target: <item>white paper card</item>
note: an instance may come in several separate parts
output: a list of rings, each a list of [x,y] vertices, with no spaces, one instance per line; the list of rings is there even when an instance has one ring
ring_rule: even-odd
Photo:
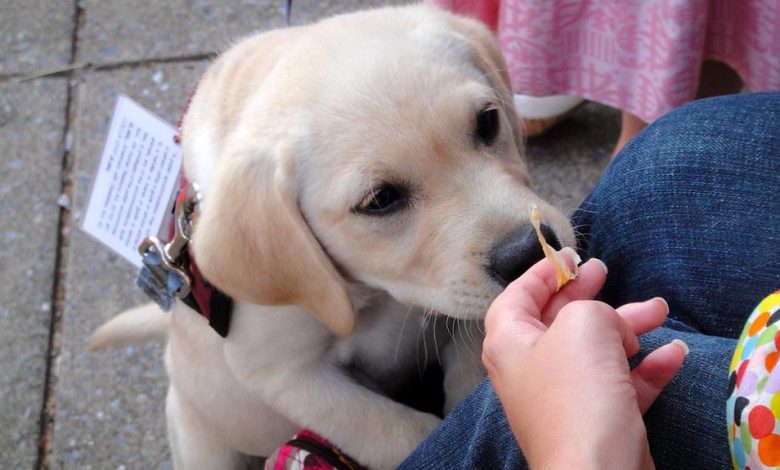
[[[135,265],[141,267],[141,257],[138,251],[139,244],[146,236],[159,234],[164,219],[169,211],[174,189],[181,164],[181,150],[174,142],[175,128],[125,96],[119,95],[110,128],[84,218],[83,229]]]

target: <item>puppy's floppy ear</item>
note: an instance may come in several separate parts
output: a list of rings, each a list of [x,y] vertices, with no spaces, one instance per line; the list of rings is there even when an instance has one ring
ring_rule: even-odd
[[[354,326],[355,314],[343,280],[309,229],[298,208],[293,174],[295,170],[293,159],[280,151],[275,152],[264,149],[254,149],[237,154],[223,155],[208,194],[204,198],[202,211],[195,227],[192,246],[200,270],[210,282],[233,297],[254,303],[268,305],[299,305],[307,309],[334,332],[341,335],[349,334]]]
[[[515,143],[520,153],[524,154],[523,143],[523,135],[519,125],[519,120],[514,107],[514,99],[511,85],[511,81],[505,61],[496,41],[494,34],[481,23],[472,19],[453,15],[449,15],[449,25],[468,42],[471,50],[471,54],[476,66],[482,71],[492,87],[499,95],[502,101],[501,105],[504,111],[509,118]]]

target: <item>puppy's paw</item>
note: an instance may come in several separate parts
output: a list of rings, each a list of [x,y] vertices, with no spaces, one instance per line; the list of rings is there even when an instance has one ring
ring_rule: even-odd
[[[422,440],[426,437],[441,423],[441,419],[434,415],[426,413],[419,413],[419,421],[416,427],[417,437],[416,441],[412,443],[413,447],[412,450],[417,447]]]
[[[372,469],[390,469],[397,468],[436,427],[441,422],[440,418],[430,414],[418,412],[413,412],[411,415],[397,422],[393,423],[382,429],[378,429],[375,438],[371,444],[361,448],[351,455],[360,463]]]

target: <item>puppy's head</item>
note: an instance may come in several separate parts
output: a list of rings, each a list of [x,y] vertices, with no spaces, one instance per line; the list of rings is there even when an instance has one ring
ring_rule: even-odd
[[[201,168],[217,168],[211,175],[201,170],[195,179],[206,180],[205,205],[195,233],[194,248],[201,269],[213,283],[237,298],[264,304],[299,304],[310,310],[336,333],[349,333],[355,316],[345,285],[353,281],[388,292],[399,301],[457,318],[479,318],[504,286],[542,256],[529,222],[530,205],[539,205],[549,239],[564,245],[573,244],[573,232],[566,217],[533,194],[522,153],[522,138],[503,61],[490,33],[477,23],[423,7],[374,11],[334,18],[304,31],[292,50],[285,51],[247,97],[235,127],[219,145],[218,158]]]

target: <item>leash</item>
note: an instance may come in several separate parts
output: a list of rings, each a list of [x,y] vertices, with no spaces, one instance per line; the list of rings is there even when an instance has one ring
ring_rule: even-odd
[[[284,13],[285,21],[287,26],[291,26],[291,20],[292,4],[292,0],[285,0],[284,7]]]

